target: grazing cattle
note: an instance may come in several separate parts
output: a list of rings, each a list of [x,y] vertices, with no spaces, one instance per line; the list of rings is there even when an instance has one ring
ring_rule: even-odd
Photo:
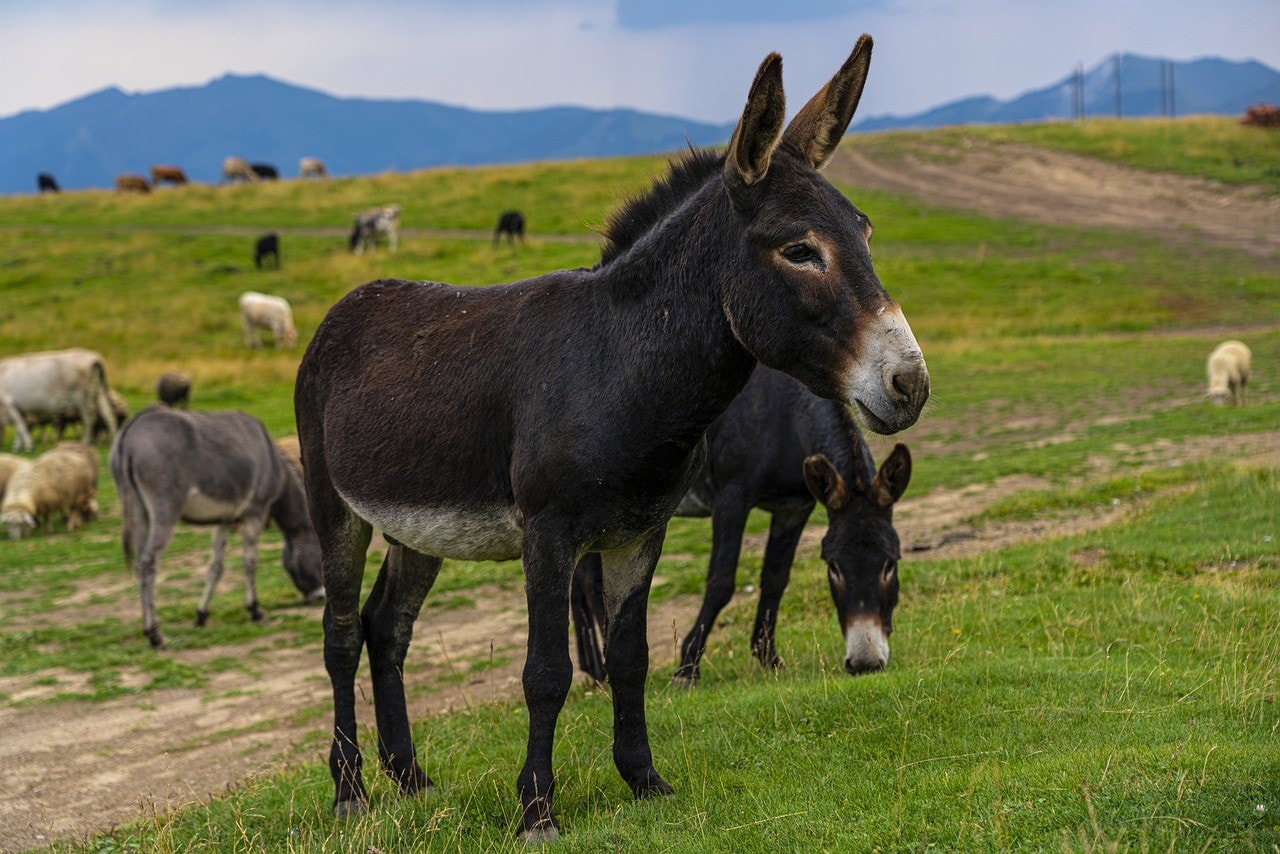
[[[185,185],[189,182],[184,172],[180,167],[165,165],[153,165],[150,170],[152,183],[156,188],[166,183],[175,186]]]
[[[37,175],[37,185],[39,193],[50,192],[58,193],[60,189],[53,175],[49,173],[42,172]]]
[[[524,216],[519,211],[511,210],[501,214],[493,235],[493,245],[498,245],[501,236],[505,234],[510,244],[514,244],[517,237],[523,242],[524,238],[525,224]]]
[[[274,165],[263,163],[254,163],[249,166],[259,179],[264,180],[278,180],[278,171]]]
[[[368,249],[374,248],[380,240],[386,240],[388,247],[388,251],[394,253],[397,249],[400,224],[400,206],[394,204],[363,211],[355,216],[353,230],[349,239],[350,248],[358,256]]]
[[[297,342],[297,333],[288,301],[281,297],[253,292],[245,292],[240,295],[239,301],[245,345],[251,348],[261,347],[260,330],[266,330],[272,334],[275,346],[293,347]]]
[[[1206,365],[1208,380],[1207,396],[1215,403],[1219,405],[1225,404],[1229,395],[1234,405],[1247,405],[1247,386],[1251,370],[1252,353],[1248,346],[1238,340],[1227,340],[1218,345],[1209,356]]]
[[[313,157],[302,157],[299,162],[299,178],[322,178],[327,177],[327,171],[325,165],[319,158]]]
[[[262,269],[266,260],[270,260],[274,269],[280,269],[280,261],[279,238],[278,233],[270,232],[259,237],[255,244],[254,261],[256,269]]]
[[[765,667],[781,667],[774,640],[781,598],[787,586],[800,537],[817,501],[825,507],[829,526],[821,547],[844,644],[843,667],[850,675],[882,669],[888,664],[892,615],[899,596],[899,541],[892,519],[893,505],[908,487],[912,461],[907,447],[899,442],[879,471],[851,413],[840,403],[818,397],[785,374],[759,365],[742,392],[707,432],[708,453],[706,465],[675,511],[676,516],[711,516],[713,544],[702,606],[693,626],[684,639],[674,683],[695,685],[710,630],[735,591],[740,548],[749,512],[753,507],[768,511],[772,518],[761,571],[760,594],[751,641],[752,652]],[[605,675],[596,632],[605,626],[599,556],[591,553],[577,565],[572,612],[581,667],[600,682]]]
[[[608,226],[603,257],[594,268],[558,271],[510,284],[468,288],[430,282],[379,280],[354,288],[328,312],[300,362],[294,400],[311,512],[321,544],[327,594],[324,658],[333,688],[334,726],[330,757],[337,815],[359,813],[367,802],[356,719],[355,678],[363,647],[368,647],[381,765],[405,795],[433,785],[417,760],[405,704],[402,666],[419,610],[445,559],[522,560],[530,618],[523,681],[529,724],[525,763],[518,776],[519,834],[527,843],[555,838],[553,747],[556,722],[572,682],[567,605],[577,556],[601,552],[606,618],[605,660],[613,701],[614,763],[636,798],[672,793],[654,766],[644,711],[647,599],[668,520],[704,465],[706,430],[742,390],[758,360],[786,372],[818,394],[855,406],[870,429],[889,434],[915,423],[929,394],[929,378],[919,347],[900,309],[880,285],[869,256],[869,220],[817,171],[833,155],[860,98],[870,57],[871,40],[863,36],[841,70],[786,126],[780,57],[772,53],[761,66],[726,152],[693,151],[649,192],[626,206]],[[366,550],[375,527],[391,542],[367,601],[360,605]]]
[[[285,570],[308,602],[323,599],[319,548],[308,512],[300,475],[282,455],[259,420],[239,411],[185,412],[152,406],[137,414],[120,432],[109,454],[109,467],[121,501],[123,549],[127,563],[135,570],[140,585],[143,631],[155,649],[165,645],[153,602],[158,560],[171,539],[177,521],[214,526],[213,554],[195,624],[206,624],[213,592],[223,572],[223,559],[230,530],[238,526],[244,544],[245,606],[254,621],[264,619],[256,594],[257,542],[269,520],[275,522],[285,538],[282,560]]]
[[[1245,115],[1242,120],[1241,124],[1268,128],[1275,127],[1280,127],[1280,107],[1272,104],[1256,104],[1247,108]]]
[[[190,400],[191,384],[190,376],[186,372],[175,370],[165,371],[159,378],[156,387],[157,399],[163,404],[173,408],[188,409]]]
[[[32,429],[39,425],[48,425],[52,427],[57,441],[62,441],[69,427],[79,425],[83,431],[83,421],[79,412],[75,407],[69,407],[59,414],[48,420],[38,419],[33,416],[27,416],[28,429]],[[116,424],[120,425],[129,417],[130,411],[126,399],[114,389],[108,389],[107,394]],[[104,419],[98,419],[92,430],[92,442],[111,438]]]
[[[86,521],[96,518],[98,509],[96,501],[96,484],[99,462],[97,453],[92,449],[78,443],[61,443],[32,462],[24,461],[15,467],[9,478],[0,507],[0,519],[8,527],[11,539],[19,539],[25,533],[41,526],[48,526],[55,515],[61,516],[68,531],[73,531]]]
[[[247,161],[239,157],[228,157],[223,160],[222,169],[223,180],[227,182],[235,182],[239,181],[252,182],[258,181],[259,177]]]
[[[90,443],[97,421],[104,421],[111,436],[115,435],[117,425],[109,395],[104,360],[97,352],[80,348],[31,353],[0,359],[0,412],[15,428],[14,450],[32,451],[34,446],[26,426],[28,417],[39,423],[52,423],[69,408],[78,413],[83,424],[87,425],[81,441]]]
[[[115,180],[115,187],[118,192],[136,192],[145,194],[151,192],[151,188],[147,180],[144,176],[133,174],[118,175]]]

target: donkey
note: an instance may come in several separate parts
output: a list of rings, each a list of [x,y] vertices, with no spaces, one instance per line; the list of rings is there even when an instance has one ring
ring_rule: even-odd
[[[816,171],[831,157],[857,106],[868,69],[872,40],[863,36],[839,72],[786,127],[780,56],[771,53],[761,65],[726,154],[692,151],[659,184],[611,218],[600,264],[482,289],[396,280],[377,280],[353,289],[329,311],[300,362],[294,399],[310,507],[320,540],[326,589],[325,660],[334,693],[334,733],[329,756],[337,815],[361,812],[367,803],[356,725],[355,676],[363,645],[368,646],[381,765],[406,795],[433,785],[416,758],[405,705],[402,666],[416,616],[445,558],[480,560],[522,559],[530,620],[523,684],[530,719],[525,763],[516,780],[522,840],[536,842],[558,837],[551,758],[556,722],[572,681],[567,608],[574,564],[587,551],[601,552],[607,618],[604,656],[614,698],[614,764],[637,799],[674,791],[654,767],[643,706],[648,657],[645,622],[649,587],[670,516],[704,465],[706,430],[742,389],[757,361],[785,371],[819,394],[857,407],[871,428],[889,434],[914,424],[929,394],[928,371],[911,329],[874,274],[867,246],[868,219]],[[366,550],[375,526],[391,543],[364,608],[359,605]]]
[[[845,640],[844,668],[850,675],[881,669],[888,664],[893,611],[898,601],[900,544],[892,522],[892,508],[910,483],[911,459],[907,446],[899,442],[879,470],[850,412],[838,402],[820,398],[783,373],[759,365],[743,391],[707,432],[708,456],[705,467],[676,510],[675,516],[712,517],[713,543],[703,602],[695,623],[683,640],[681,659],[672,683],[688,686],[695,685],[710,630],[735,589],[740,548],[749,510],[756,506],[772,514],[761,573],[760,596],[751,641],[753,653],[766,668],[783,666],[773,642],[780,601],[787,585],[799,540],[817,501],[827,510],[828,530],[822,545],[829,585]],[[576,568],[571,608],[581,668],[599,682],[606,678],[596,633],[606,625],[598,554],[585,555]]]
[[[243,541],[242,559],[245,575],[245,606],[254,621],[265,618],[258,603],[255,584],[258,538],[270,519],[276,522],[285,539],[282,560],[285,570],[308,603],[324,598],[319,545],[308,512],[300,473],[287,462],[258,419],[239,411],[187,412],[154,405],[140,412],[121,429],[109,454],[109,467],[120,495],[124,558],[136,570],[141,592],[143,629],[153,648],[165,647],[154,604],[154,589],[158,560],[170,541],[177,521],[214,526],[213,553],[197,615],[196,626],[206,625],[214,590],[223,572],[223,560],[230,529],[238,525]]]

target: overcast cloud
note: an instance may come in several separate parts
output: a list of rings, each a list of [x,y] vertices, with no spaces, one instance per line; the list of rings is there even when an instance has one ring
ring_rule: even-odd
[[[781,52],[793,111],[831,75],[864,30],[876,39],[872,70],[859,115],[908,114],[974,94],[1008,98],[1066,77],[1079,62],[1090,68],[1118,50],[1185,61],[1206,56],[1258,60],[1280,70],[1280,15],[1273,0],[1078,0],[1069,4],[1052,0],[814,0],[801,4],[743,0],[376,0],[283,0],[149,0],[6,2],[0,3],[0,118],[28,109],[46,109],[114,84],[129,93],[204,83],[225,73],[261,73],[340,96],[421,99],[488,110],[570,104],[594,107],[628,107],[710,121],[730,121],[738,115],[755,68],[769,51]]]

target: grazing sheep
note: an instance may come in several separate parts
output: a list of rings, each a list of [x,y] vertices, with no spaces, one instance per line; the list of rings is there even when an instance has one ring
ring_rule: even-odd
[[[1218,345],[1207,359],[1208,388],[1207,395],[1218,405],[1225,404],[1228,394],[1232,397],[1233,403],[1239,405],[1247,404],[1247,385],[1251,368],[1251,350],[1243,343],[1236,340],[1228,340]]]
[[[303,472],[300,446],[300,442],[297,436],[289,436],[275,440],[275,444],[284,456],[286,460],[295,466],[299,474]]]
[[[153,165],[150,170],[152,186],[158,187],[166,183],[176,186],[185,185],[189,182],[184,171],[179,167],[167,165]]]
[[[187,409],[189,405],[191,382],[189,375],[184,372],[176,370],[170,370],[161,375],[157,382],[157,398],[163,404],[172,408]]]
[[[23,460],[15,469],[9,479],[3,501],[0,505],[0,519],[9,529],[11,539],[19,539],[26,532],[49,523],[56,513],[64,519],[68,531],[73,531],[85,521],[96,518],[98,507],[95,499],[98,462],[97,453],[80,443],[64,442],[32,461]]]
[[[7,484],[15,470],[21,465],[30,463],[25,458],[12,454],[0,453],[0,501],[2,501],[5,493]]]
[[[245,345],[253,349],[262,345],[258,330],[267,330],[271,332],[276,346],[293,347],[297,342],[297,332],[294,324],[290,305],[284,298],[250,291],[242,294],[239,298]]]

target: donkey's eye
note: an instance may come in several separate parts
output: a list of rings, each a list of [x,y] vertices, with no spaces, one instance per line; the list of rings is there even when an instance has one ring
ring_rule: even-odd
[[[812,263],[821,265],[821,256],[807,243],[800,242],[786,246],[781,253],[786,260],[796,265]]]

